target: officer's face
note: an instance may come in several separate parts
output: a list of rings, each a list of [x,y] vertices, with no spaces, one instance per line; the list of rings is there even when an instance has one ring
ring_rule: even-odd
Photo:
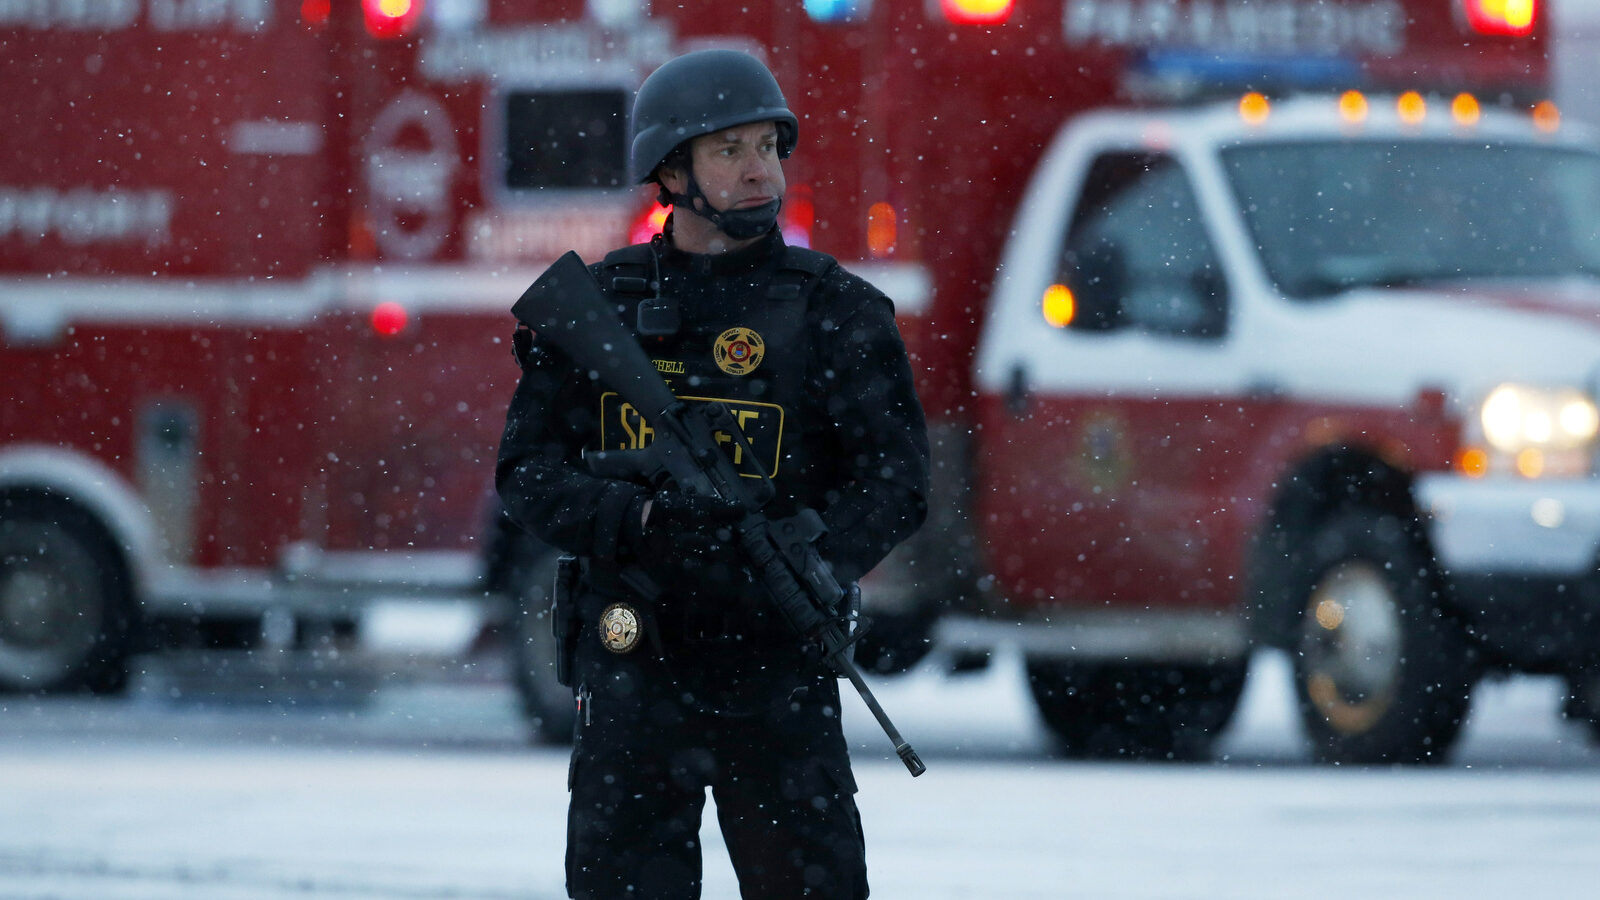
[[[718,211],[760,206],[785,195],[786,183],[778,154],[778,135],[775,122],[767,121],[738,126],[719,132],[698,137],[690,145],[693,171],[705,196]],[[676,193],[687,190],[687,173],[670,170],[663,170],[662,178],[668,189]]]

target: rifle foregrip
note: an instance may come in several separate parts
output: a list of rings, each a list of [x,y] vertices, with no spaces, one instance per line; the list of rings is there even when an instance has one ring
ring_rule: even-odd
[[[792,574],[771,543],[762,533],[762,529],[758,527],[741,532],[741,545],[753,567],[785,619],[799,637],[808,638],[814,636],[828,623],[828,619],[812,604],[802,585]]]
[[[652,484],[657,480],[661,466],[656,455],[647,449],[640,450],[615,450],[584,452],[582,458],[589,472],[599,477],[624,480],[644,484]]]

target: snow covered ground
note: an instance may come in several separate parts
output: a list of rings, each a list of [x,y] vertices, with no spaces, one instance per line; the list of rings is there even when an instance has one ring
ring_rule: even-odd
[[[959,898],[1117,898],[1592,897],[1600,871],[1600,754],[1557,716],[1561,685],[1550,678],[1486,683],[1453,764],[1436,770],[1332,769],[1306,765],[1293,718],[1284,660],[1260,659],[1240,715],[1222,743],[1218,765],[1072,764],[1053,758],[1026,696],[1019,660],[1005,656],[986,672],[950,677],[930,664],[905,678],[877,680],[878,695],[930,765],[925,777],[909,778],[859,703],[845,713],[856,753],[874,897],[952,900]],[[509,692],[500,684],[481,683],[385,687],[366,705],[204,707],[170,703],[156,689],[122,702],[0,700],[0,899],[127,900],[150,898],[560,898],[566,759],[563,750],[523,747]],[[713,829],[707,829],[706,898],[738,897],[726,854]]]

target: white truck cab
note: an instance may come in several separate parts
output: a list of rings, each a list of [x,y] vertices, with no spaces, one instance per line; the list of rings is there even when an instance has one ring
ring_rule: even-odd
[[[1136,618],[1146,632],[1188,636],[1188,640],[1111,642],[1091,660],[1074,648],[1031,650],[1035,694],[1079,695],[1088,670],[1179,671],[1187,687],[1172,704],[1200,730],[1217,730],[1233,707],[1248,645],[1292,648],[1306,723],[1321,756],[1352,760],[1435,757],[1455,734],[1484,663],[1567,674],[1580,686],[1593,679],[1600,653],[1600,482],[1594,478],[1600,362],[1600,153],[1591,133],[1554,122],[1548,109],[1531,117],[1482,108],[1471,98],[1347,94],[1270,101],[1260,95],[1191,109],[1089,113],[1066,124],[1033,177],[1002,260],[974,366],[982,406],[976,511],[1004,540],[990,540],[987,565],[1003,595],[1041,603],[1041,618],[1072,623],[1082,648]],[[1054,712],[1058,732],[1085,713],[1063,701]]]

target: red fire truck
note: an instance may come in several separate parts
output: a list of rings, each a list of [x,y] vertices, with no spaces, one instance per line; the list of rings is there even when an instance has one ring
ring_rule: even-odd
[[[571,248],[590,258],[657,228],[665,212],[625,177],[627,109],[642,77],[672,55],[707,46],[736,46],[767,58],[803,121],[782,225],[789,240],[831,252],[894,297],[934,436],[935,507],[929,527],[868,579],[869,632],[858,658],[883,672],[907,668],[936,642],[972,659],[1005,642],[1022,647],[1042,716],[1070,752],[1200,754],[1234,709],[1251,646],[1290,647],[1316,752],[1333,760],[1436,759],[1456,732],[1473,680],[1490,665],[1563,672],[1585,699],[1597,657],[1592,620],[1600,498],[1592,473],[1596,162],[1544,99],[1548,32],[1534,0],[795,0],[771,5],[629,0],[0,0],[6,128],[0,139],[0,360],[7,381],[0,433],[0,689],[120,688],[130,653],[177,643],[336,646],[375,598],[507,598],[519,686],[540,734],[561,736],[571,700],[549,677],[549,637],[542,623],[549,554],[500,518],[488,486],[502,413],[513,382],[507,306],[547,262]]]

